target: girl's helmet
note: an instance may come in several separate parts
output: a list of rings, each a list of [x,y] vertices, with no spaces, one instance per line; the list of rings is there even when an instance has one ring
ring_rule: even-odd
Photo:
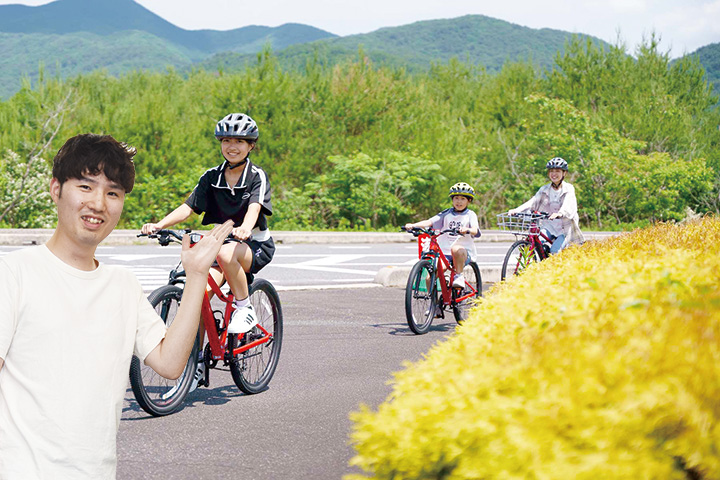
[[[546,165],[546,169],[561,169],[568,172],[568,165],[567,161],[560,157],[555,157],[548,161]]]
[[[215,137],[219,139],[228,137],[237,138],[254,141],[258,140],[259,132],[256,122],[249,116],[243,113],[232,113],[217,122],[215,129]]]
[[[449,192],[449,196],[452,197],[456,195],[461,195],[470,198],[471,200],[474,199],[475,193],[474,189],[468,184],[464,182],[458,182],[451,187]]]

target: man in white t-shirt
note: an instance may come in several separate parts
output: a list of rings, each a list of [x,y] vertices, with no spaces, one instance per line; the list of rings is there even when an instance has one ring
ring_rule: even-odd
[[[409,230],[414,227],[427,228],[431,227],[439,231],[450,229],[456,229],[460,235],[446,233],[438,237],[438,243],[442,252],[452,263],[455,273],[453,287],[464,287],[465,281],[463,274],[464,267],[477,256],[476,249],[473,239],[480,236],[479,224],[476,213],[468,208],[469,204],[474,198],[474,189],[468,184],[460,181],[451,187],[449,193],[453,206],[424,221],[406,224],[404,229]]]
[[[125,197],[134,186],[134,150],[107,135],[82,134],[68,140],[55,157],[50,192],[57,209],[57,228],[46,245],[18,250],[0,258],[0,479],[111,479],[116,477],[116,438],[131,358],[134,353],[162,376],[175,379],[181,375],[197,332],[208,270],[232,227],[231,221],[217,227],[190,250],[188,237],[184,238],[181,257],[187,276],[183,300],[173,324],[167,329],[148,302],[134,274],[119,267],[100,264],[94,256],[97,245],[107,237],[120,219]]]

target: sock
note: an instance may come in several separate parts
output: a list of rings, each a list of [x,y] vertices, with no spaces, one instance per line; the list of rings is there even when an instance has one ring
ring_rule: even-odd
[[[249,297],[244,298],[246,299],[237,300],[237,298],[234,302],[234,304],[237,310],[238,309],[244,307],[250,304],[249,299]]]

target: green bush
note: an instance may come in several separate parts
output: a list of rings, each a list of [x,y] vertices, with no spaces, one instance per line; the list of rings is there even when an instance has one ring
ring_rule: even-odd
[[[365,407],[352,415],[355,425],[351,438],[358,453],[350,462],[370,473],[374,479],[527,479],[657,479],[720,478],[720,257],[715,246],[720,242],[720,220],[708,217],[685,225],[663,224],[608,240],[566,249],[508,282],[496,285],[452,338],[434,347],[425,359],[396,374],[392,394],[376,413]],[[366,478],[355,474],[346,478]]]

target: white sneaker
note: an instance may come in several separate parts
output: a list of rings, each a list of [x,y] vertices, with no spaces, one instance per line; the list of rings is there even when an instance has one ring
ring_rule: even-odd
[[[438,318],[442,317],[442,308],[439,306],[441,305],[435,305],[435,309],[434,313],[433,318]],[[429,308],[426,312],[426,317],[429,312]]]
[[[205,374],[205,365],[204,361],[200,361],[195,372],[191,386],[189,392],[195,391],[198,387],[200,380],[204,378]]]
[[[456,274],[452,283],[452,287],[457,288],[464,288],[465,286],[465,280],[463,274],[459,274],[459,275]]]
[[[228,333],[233,334],[246,333],[259,323],[253,307],[250,303],[249,305],[242,307],[234,307],[237,309],[233,313],[229,324],[227,330]]]

